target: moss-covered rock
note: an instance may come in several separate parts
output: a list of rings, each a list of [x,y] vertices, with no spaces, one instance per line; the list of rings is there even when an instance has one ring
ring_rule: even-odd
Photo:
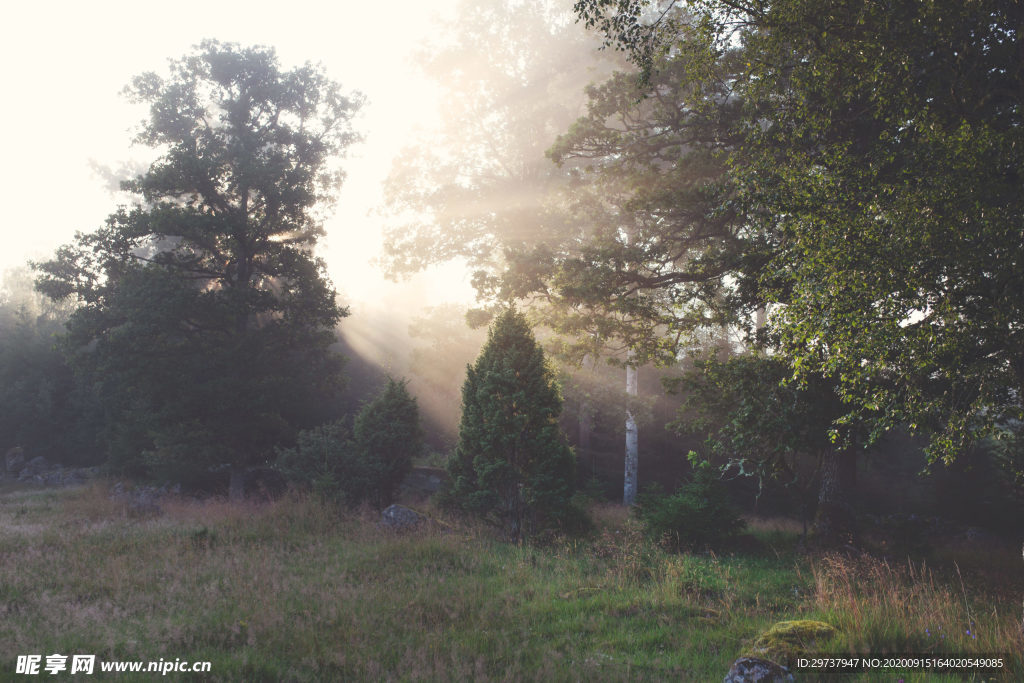
[[[788,666],[799,656],[817,651],[837,634],[836,628],[825,622],[810,620],[791,620],[777,623],[757,638],[747,654],[756,657],[765,658]]]

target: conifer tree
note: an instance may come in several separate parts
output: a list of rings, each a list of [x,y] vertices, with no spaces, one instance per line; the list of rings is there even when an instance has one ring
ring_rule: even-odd
[[[510,308],[498,316],[489,331],[489,338],[475,364],[467,368],[467,377],[463,389],[463,411],[457,448],[450,466],[452,485],[446,501],[453,506],[479,515],[503,527],[513,539],[520,540],[539,530],[566,526],[571,514],[570,500],[574,485],[574,456],[559,430],[558,419],[561,409],[561,399],[552,369],[546,364],[543,351],[533,336],[525,316]]]
[[[379,396],[365,406],[355,420],[353,432],[357,452],[373,484],[372,490],[367,493],[375,504],[382,507],[391,502],[399,486],[412,467],[412,460],[422,452],[422,432],[419,421],[419,413],[416,399],[409,393],[405,381],[389,380]]]
[[[401,483],[411,469],[413,460],[422,451],[422,433],[416,399],[407,391],[406,382],[390,378],[379,395],[363,406],[350,428],[347,420],[340,420],[299,432],[295,448],[278,449],[276,466],[292,483],[352,508],[366,501],[380,509],[392,502]]]

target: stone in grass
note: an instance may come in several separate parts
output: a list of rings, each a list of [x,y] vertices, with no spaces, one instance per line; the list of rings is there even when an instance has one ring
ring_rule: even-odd
[[[427,519],[425,516],[406,507],[396,504],[392,504],[381,513],[381,518],[379,525],[382,527],[398,531],[416,528],[425,523]]]
[[[42,474],[51,468],[45,457],[38,456],[28,461],[23,467],[19,473],[19,479],[23,481],[31,480],[32,478]]]
[[[7,476],[16,477],[24,467],[26,462],[23,449],[20,447],[15,447],[8,450],[5,456],[5,471]]]
[[[749,654],[754,657],[769,659],[789,665],[799,656],[820,650],[820,646],[836,635],[837,631],[831,624],[813,620],[794,620],[780,622],[774,625],[755,640]]]
[[[755,657],[744,656],[736,660],[724,679],[722,683],[792,683],[794,678],[788,669],[772,661]]]

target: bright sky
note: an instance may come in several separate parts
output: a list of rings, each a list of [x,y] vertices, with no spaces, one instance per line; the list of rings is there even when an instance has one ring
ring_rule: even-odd
[[[379,254],[380,220],[369,214],[381,202],[380,184],[388,172],[393,155],[407,142],[414,126],[432,124],[436,101],[432,83],[418,74],[409,54],[436,27],[433,17],[451,10],[455,0],[392,0],[386,3],[245,0],[184,0],[171,3],[61,1],[45,3],[18,2],[7,6],[0,36],[0,58],[5,67],[4,95],[0,113],[4,138],[0,183],[3,211],[0,217],[0,270],[50,256],[57,247],[71,240],[76,230],[88,232],[100,226],[117,202],[93,168],[94,163],[115,169],[141,152],[130,148],[131,132],[146,112],[130,106],[119,93],[134,75],[148,70],[164,73],[168,58],[180,58],[202,39],[275,46],[284,69],[307,61],[320,62],[346,90],[361,90],[369,99],[356,125],[367,141],[351,151],[345,165],[348,177],[319,253],[327,259],[334,284],[354,301],[370,301],[395,291],[368,262]],[[468,277],[449,268],[417,281],[417,292],[435,301],[467,298]]]

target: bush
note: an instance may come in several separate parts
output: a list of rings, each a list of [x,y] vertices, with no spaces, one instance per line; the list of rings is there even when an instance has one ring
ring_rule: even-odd
[[[362,501],[362,493],[369,482],[364,480],[365,472],[361,471],[348,428],[342,420],[299,432],[295,448],[279,449],[276,466],[290,481],[327,499],[344,504],[355,505]]]
[[[404,381],[399,382],[389,378],[387,385],[378,397],[364,406],[354,421],[353,439],[360,463],[366,468],[371,487],[367,495],[371,503],[383,508],[392,501],[399,486],[411,469],[413,458],[419,457],[422,451],[422,437],[416,399],[410,395]]]
[[[390,380],[378,397],[364,406],[355,419],[351,434],[344,420],[299,432],[296,448],[278,450],[277,467],[289,480],[326,498],[350,506],[355,506],[365,501],[382,508],[392,501],[399,485],[411,468],[412,458],[418,456],[422,443],[416,400],[408,393],[404,382]]]
[[[744,528],[745,522],[741,519],[729,500],[727,490],[718,477],[715,469],[706,461],[696,462],[695,454],[691,452],[690,459],[694,466],[693,481],[683,485],[675,494],[670,496],[648,493],[639,496],[636,512],[647,536],[667,548],[676,551],[687,548],[696,549],[718,546],[729,540]]]

